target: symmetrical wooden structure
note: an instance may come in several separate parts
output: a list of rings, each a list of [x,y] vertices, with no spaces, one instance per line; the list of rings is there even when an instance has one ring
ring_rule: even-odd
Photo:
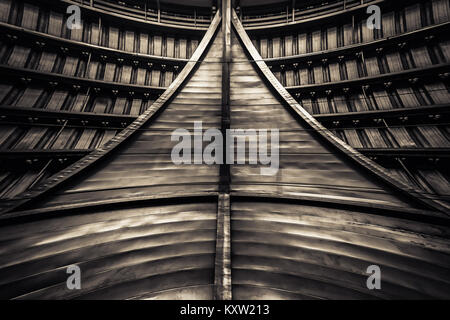
[[[69,32],[62,27],[63,16],[54,11],[74,1],[65,0],[47,12],[44,3],[36,15],[32,4],[2,0],[1,28],[7,30],[0,53],[4,83],[0,84],[2,117],[1,160],[4,167],[0,205],[0,297],[11,299],[297,299],[450,298],[449,184],[444,159],[448,158],[448,74],[448,0],[408,6],[406,2],[368,1],[383,7],[386,17],[394,16],[393,31],[387,26],[368,35],[361,18],[368,3],[342,1],[304,11],[288,6],[285,22],[270,14],[265,17],[255,8],[233,8],[230,0],[223,0],[210,18],[194,19],[168,18],[159,9],[128,7],[120,17],[114,10],[120,7],[106,0],[83,5],[83,33]],[[192,130],[195,121],[203,121],[203,129],[280,129],[280,169],[275,176],[261,176],[259,165],[175,165],[171,160],[171,132],[176,129]],[[82,290],[70,290],[66,288],[67,266],[75,264],[82,269]],[[379,265],[382,271],[382,290],[368,290],[366,283],[368,266]],[[416,10],[422,15],[421,25],[411,25]],[[412,39],[427,41],[405,44]]]

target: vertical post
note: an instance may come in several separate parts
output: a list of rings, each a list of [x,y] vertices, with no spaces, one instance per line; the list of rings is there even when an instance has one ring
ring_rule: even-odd
[[[102,43],[103,37],[103,30],[102,19],[100,15],[99,20],[99,26],[98,41],[98,45],[100,45],[101,46],[106,44]]]
[[[226,137],[226,130],[230,128],[230,104],[229,100],[230,82],[230,73],[231,51],[231,0],[222,0],[222,26],[223,48],[222,71],[222,124],[221,128],[223,136]],[[228,164],[224,163],[221,167],[221,175],[220,192],[229,193],[230,177],[230,169]],[[223,154],[226,155],[226,145],[224,144]]]
[[[144,8],[145,14],[144,13],[145,20],[147,20],[147,16],[148,6],[148,1],[146,0]]]
[[[160,2],[161,1],[157,0],[157,12],[158,10],[157,15],[157,22],[160,23],[161,17]]]
[[[89,52],[87,62],[86,67],[83,73],[83,77],[86,78],[88,78],[88,71],[89,73],[92,57],[92,52]]]
[[[295,22],[295,9],[296,1],[294,0],[292,0],[292,22]]]
[[[355,15],[352,15],[352,44],[356,43],[356,35],[355,20]]]
[[[232,296],[231,281],[231,247],[230,186],[231,181],[230,170],[230,166],[226,162],[220,166],[219,196],[218,197],[216,247],[215,267],[214,288],[214,300],[231,300]],[[230,127],[230,103],[229,99],[230,85],[231,42],[231,0],[222,0],[221,6],[222,22],[222,40],[223,44],[222,67],[222,115],[221,130],[224,137],[226,136],[226,132]],[[223,149],[224,158],[227,158],[227,144],[224,142]]]
[[[289,5],[286,5],[286,23],[289,23]]]
[[[225,193],[219,193],[218,199],[217,218],[216,252],[215,263],[214,286],[214,300],[232,300],[231,265],[231,243],[230,212],[230,195]]]

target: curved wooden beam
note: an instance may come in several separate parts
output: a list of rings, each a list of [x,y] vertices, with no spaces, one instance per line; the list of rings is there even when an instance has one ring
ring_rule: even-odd
[[[200,62],[201,58],[206,51],[214,36],[221,20],[220,12],[217,12],[207,32],[194,53],[183,69],[175,80],[159,98],[155,101],[151,107],[140,116],[130,125],[111,140],[100,148],[96,150],[64,170],[59,172],[34,188],[23,193],[19,197],[8,202],[0,209],[0,214],[4,214],[19,209],[31,201],[41,197],[56,189],[59,185],[73,178],[107,156],[139,130],[145,124],[154,119],[155,114],[163,107],[178,90],[185,81],[191,75],[195,68]]]
[[[439,211],[450,216],[450,206],[444,202],[437,200],[415,188],[393,178],[380,166],[366,157],[338,138],[330,131],[323,126],[298,103],[276,78],[253,45],[235,11],[233,9],[232,21],[235,29],[239,37],[254,63],[269,85],[294,112],[306,123],[329,143],[335,147],[339,151],[374,175],[379,179],[396,190],[431,209]]]
[[[327,19],[339,19],[341,15],[346,15],[360,11],[364,9],[369,5],[381,5],[388,1],[385,0],[372,0],[374,1],[364,3],[350,8],[344,8],[341,10],[334,11],[330,13],[319,15],[313,16],[308,18],[295,21],[286,22],[270,24],[265,24],[254,26],[248,26],[244,28],[250,32],[260,32],[265,33],[269,28],[270,31],[283,29],[288,28],[298,28],[305,24],[316,23],[320,20]],[[286,15],[283,14],[283,20],[285,20]]]

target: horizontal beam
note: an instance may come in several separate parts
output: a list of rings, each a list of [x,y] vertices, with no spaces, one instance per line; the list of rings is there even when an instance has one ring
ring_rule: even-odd
[[[391,82],[395,81],[408,83],[410,79],[419,78],[420,80],[431,78],[435,80],[438,74],[442,74],[443,76],[450,71],[450,63],[434,65],[426,68],[419,68],[401,71],[399,72],[382,74],[374,76],[364,77],[354,79],[335,82],[329,82],[317,84],[310,84],[298,86],[294,86],[286,87],[287,90],[292,93],[311,92],[323,91],[337,89],[348,88],[356,86],[362,86],[374,84],[382,84],[386,82]]]
[[[364,10],[369,5],[382,5],[387,0],[373,0],[360,5],[349,8],[345,8],[344,5],[345,1],[342,1],[342,9],[337,11],[335,7],[332,12],[314,15],[306,18],[293,21],[290,19],[286,19],[286,15],[279,15],[279,22],[277,23],[273,16],[260,17],[254,18],[244,17],[242,22],[245,29],[249,34],[256,31],[260,31],[269,29],[280,31],[280,29],[305,27],[305,25],[310,25],[330,19],[339,20],[351,14],[356,14]],[[274,21],[274,23],[270,23],[270,21]]]
[[[12,212],[0,215],[0,225],[6,225],[10,223],[14,223],[24,218],[27,222],[53,217],[60,217],[81,209],[85,212],[98,209],[105,210],[108,208],[112,208],[116,209],[121,207],[138,206],[152,206],[171,205],[176,202],[177,204],[188,203],[210,203],[217,202],[218,196],[217,192],[208,191],[210,192],[188,193],[190,192],[179,192],[168,194],[160,194],[156,193],[149,196],[139,196],[122,199],[112,199],[96,201],[84,203],[67,203],[53,207],[33,209],[17,212]],[[0,199],[0,209],[9,207],[14,200],[6,199]]]
[[[9,160],[18,160],[29,159],[33,161],[35,160],[46,159],[69,158],[73,158],[80,159],[88,154],[94,150],[92,149],[84,149],[50,150],[0,150],[0,161]]]
[[[30,82],[36,81],[40,82],[43,81],[55,83],[58,85],[65,85],[71,87],[76,86],[97,88],[102,89],[108,92],[115,90],[119,92],[128,92],[140,93],[142,94],[152,92],[155,94],[161,94],[167,89],[164,87],[144,86],[131,84],[127,84],[82,78],[46,72],[39,71],[23,68],[18,68],[5,65],[0,65],[0,74],[5,77],[16,78],[22,81]]]
[[[450,148],[412,148],[408,149],[402,148],[359,148],[355,149],[367,156],[384,157],[394,158],[396,157],[429,159],[427,158],[450,158]]]
[[[397,218],[420,221],[426,221],[440,225],[450,225],[450,217],[435,211],[430,211],[422,209],[416,209],[404,207],[392,206],[385,204],[374,204],[370,202],[354,201],[346,199],[336,198],[326,198],[320,195],[304,195],[292,194],[268,193],[256,193],[239,191],[231,193],[231,203],[240,201],[247,202],[285,203],[289,203],[303,205],[307,204],[322,207],[336,208],[340,209],[359,210],[369,213],[382,216],[389,216]]]
[[[248,34],[251,35],[255,34],[280,33],[296,31],[314,26],[321,26],[330,23],[342,22],[351,23],[351,17],[357,15],[366,14],[366,8],[370,5],[378,5],[384,10],[391,8],[400,7],[411,0],[395,0],[397,1],[379,0],[365,1],[359,5],[351,6],[353,7],[343,6],[350,1],[345,0],[340,3],[342,3],[342,10],[337,10],[334,8],[325,13],[316,15],[312,14],[303,18],[292,21],[291,11],[288,16],[285,14],[279,16],[279,23],[272,18],[260,17],[260,14],[257,14],[258,18],[253,18],[245,17],[245,7],[244,10],[243,25]],[[265,20],[274,21],[273,23],[268,22],[264,22]]]
[[[396,126],[409,125],[438,125],[444,123],[449,123],[450,119],[450,104],[443,104],[441,105],[424,106],[411,108],[399,108],[388,110],[382,110],[364,111],[328,114],[313,114],[313,116],[325,126],[329,128],[366,127],[380,126],[380,120],[385,120],[388,125]]]
[[[100,126],[106,128],[116,128],[125,127],[137,119],[138,116],[110,114],[104,114],[85,112],[77,112],[56,110],[51,110],[10,106],[0,105],[0,121],[12,122],[16,123],[21,121],[25,124],[31,124],[35,123],[44,124],[60,124],[61,120],[66,121],[67,119],[67,125],[85,125]]]
[[[324,59],[331,59],[347,55],[351,56],[360,51],[369,52],[375,51],[380,48],[384,48],[397,47],[399,43],[407,42],[412,40],[416,41],[423,38],[423,42],[428,35],[433,35],[435,40],[440,40],[443,38],[436,38],[437,35],[447,35],[450,22],[446,22],[444,23],[427,27],[421,29],[386,38],[364,43],[360,43],[333,49],[302,54],[272,58],[263,59],[267,64],[273,66],[282,64],[286,65],[308,61],[320,61]]]
[[[0,30],[2,35],[5,40],[9,40],[14,39],[14,42],[23,43],[27,45],[33,44],[38,41],[39,42],[50,48],[66,48],[70,50],[65,53],[69,54],[72,52],[80,53],[87,52],[92,53],[98,56],[104,56],[117,58],[126,61],[138,61],[144,63],[146,66],[148,62],[161,65],[174,65],[182,67],[186,64],[189,59],[175,58],[162,56],[158,56],[119,50],[83,42],[76,41],[55,36],[40,32],[30,30],[5,23],[0,22]]]
[[[89,16],[97,19],[100,17],[110,22],[146,30],[153,30],[159,32],[168,32],[182,34],[188,34],[201,36],[208,29],[208,25],[195,25],[194,20],[188,25],[178,25],[154,21],[145,18],[145,14],[143,11],[141,16],[135,15],[137,16],[126,15],[123,10],[110,10],[114,8],[103,8],[93,7],[85,3],[83,5],[81,1],[65,0],[56,1],[52,0],[40,0],[41,5],[47,4],[46,5],[53,9],[56,7],[65,11],[68,6],[76,4],[81,8],[83,16]]]

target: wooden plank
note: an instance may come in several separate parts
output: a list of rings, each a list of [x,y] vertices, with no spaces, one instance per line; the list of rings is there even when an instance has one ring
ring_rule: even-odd
[[[91,44],[95,45],[99,45],[100,43],[100,29],[99,24],[95,23],[91,23],[90,26],[90,38],[89,40]],[[103,45],[108,46],[107,42]]]
[[[152,38],[153,42],[153,49],[152,54],[158,56],[162,56],[162,36],[158,35],[154,35]]]
[[[0,21],[4,22],[8,22],[12,1],[13,0],[3,0],[1,1],[0,2]]]
[[[110,26],[108,30],[108,47],[115,49],[119,49],[119,29],[115,27],[111,26]]]
[[[43,92],[43,89],[31,87],[27,88],[26,88],[21,97],[16,101],[15,105],[21,106],[22,107],[33,108],[35,105],[37,101]]]
[[[220,193],[218,201],[217,220],[217,233],[216,238],[215,261],[214,300],[232,300],[231,260],[231,215],[230,210],[231,206],[229,194]]]
[[[88,95],[82,93],[77,95],[76,94],[76,98],[72,108],[72,110],[76,112],[80,112],[84,109]]]
[[[187,43],[188,43],[187,39],[179,39],[179,58],[187,58]]]
[[[169,57],[175,57],[175,39],[172,37],[166,37],[166,56]]]
[[[425,68],[430,66],[433,64],[429,55],[427,47],[423,46],[422,47],[418,47],[414,48],[411,49],[411,53],[415,64],[417,68]]]
[[[398,96],[399,94],[400,99],[405,107],[415,107],[420,106],[420,103],[414,93],[413,89],[408,87],[406,88],[398,88],[397,90]]]
[[[131,52],[135,52],[135,34],[133,31],[127,30],[125,32],[125,51]]]
[[[390,13],[383,14],[382,17],[382,23],[383,37],[385,38],[393,36],[396,34],[395,25],[395,13],[393,12],[388,12]]]
[[[76,57],[66,56],[64,63],[63,72],[61,72],[65,75],[72,76],[76,76],[76,73],[79,61],[79,58]]]
[[[63,24],[64,16],[63,14],[56,12],[52,11],[50,12],[48,28],[48,33],[55,36],[61,37]]]
[[[313,32],[312,33],[312,51],[315,52],[320,51],[322,50],[321,43],[321,30],[317,30]]]
[[[450,17],[450,13],[449,2],[446,0],[431,0],[432,4],[433,16],[435,23],[441,23],[449,21]]]
[[[406,29],[409,33],[409,31],[413,31],[421,28],[422,26],[421,19],[421,15],[420,4],[415,4],[405,8],[406,25]]]
[[[328,49],[334,49],[338,47],[337,34],[337,27],[331,27],[327,29],[327,37]]]
[[[120,79],[120,82],[128,84],[132,83],[131,82],[132,70],[132,66],[128,65],[123,65],[122,67]],[[159,87],[159,84],[158,85]]]
[[[24,3],[23,10],[23,12],[21,22],[21,26],[28,29],[35,30],[37,29],[39,13],[39,7],[28,3]]]
[[[431,83],[425,84],[425,87],[428,92],[433,100],[434,104],[445,104],[449,102],[450,100],[450,94],[444,84],[440,82],[434,82],[436,83]]]
[[[8,65],[15,67],[24,68],[31,50],[30,48],[25,47],[17,45],[16,45],[11,53],[11,54],[8,61]]]
[[[294,51],[293,48],[293,36],[291,35],[284,37],[285,49],[285,56],[292,56]]]

